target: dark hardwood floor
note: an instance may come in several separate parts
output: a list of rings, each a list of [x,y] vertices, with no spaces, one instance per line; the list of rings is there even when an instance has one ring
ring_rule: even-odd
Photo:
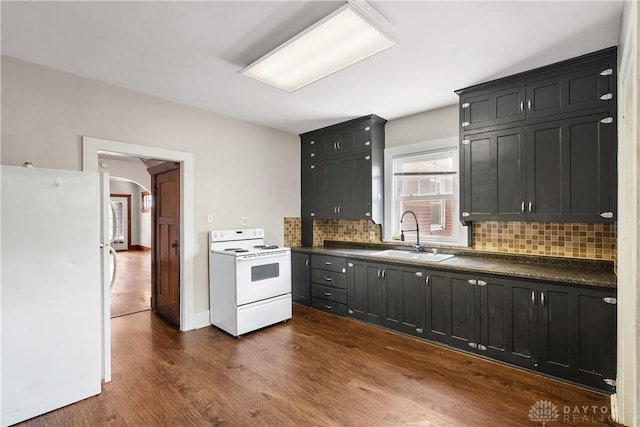
[[[599,408],[609,406],[608,396],[400,335],[296,305],[293,320],[236,339],[212,326],[189,332],[179,332],[149,311],[112,319],[113,379],[103,387],[103,394],[28,421],[26,425],[38,426],[163,425],[169,426],[316,425],[346,425],[371,426],[392,425],[473,426],[540,426],[528,419],[530,408],[537,401],[546,400],[557,406],[560,419],[546,425],[612,425]],[[573,412],[576,406],[598,407],[596,415],[589,412],[576,418]],[[564,419],[565,406],[572,411],[570,423]]]
[[[151,250],[129,250],[117,252],[117,262],[118,264],[116,278],[111,291],[111,300],[110,305],[112,318],[134,313],[145,310],[150,310],[151,288]]]

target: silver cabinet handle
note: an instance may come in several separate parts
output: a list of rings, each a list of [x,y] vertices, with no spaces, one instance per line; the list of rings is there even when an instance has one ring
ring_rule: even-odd
[[[325,291],[324,294],[326,296],[332,296],[332,293],[330,292]]]
[[[327,309],[331,309],[334,308],[330,305],[325,304],[324,307]]]
[[[385,278],[386,276],[386,271],[384,270],[382,270],[382,278]]]
[[[531,304],[534,305],[535,305],[535,291],[532,290],[531,295]]]
[[[545,305],[545,299],[544,292],[541,292],[540,296],[541,306],[544,307]]]
[[[305,262],[305,265],[308,269],[309,265],[309,261],[308,258]]]
[[[427,288],[430,284],[430,277],[428,274],[425,280],[425,281]]]
[[[529,99],[527,105],[529,110],[533,109],[532,108],[532,103],[531,99]]]
[[[477,283],[478,282],[474,279],[470,279],[469,278],[468,283],[472,285],[476,285]]]
[[[525,211],[525,201],[522,201],[521,204],[521,213],[524,213]]]
[[[478,280],[477,283],[480,286],[486,286],[487,284],[488,283],[482,280]]]
[[[341,148],[341,142],[339,141],[338,140],[337,145],[338,150],[342,149]]]
[[[377,277],[380,278],[381,276],[381,272],[379,269],[377,272]]]
[[[324,279],[325,281],[330,282],[332,281],[332,278],[330,277],[325,276]]]
[[[531,213],[532,213],[532,203],[533,202],[529,201],[528,206],[528,212]]]
[[[524,101],[521,101],[520,104],[520,110],[523,111],[524,111]]]
[[[325,260],[325,265],[332,265],[332,262],[326,261]]]

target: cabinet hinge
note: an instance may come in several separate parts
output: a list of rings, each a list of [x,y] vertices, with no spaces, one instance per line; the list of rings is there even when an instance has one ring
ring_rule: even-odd
[[[370,127],[365,127],[364,130],[366,131],[370,131]]]
[[[611,100],[613,97],[612,93],[607,93],[601,96],[600,95],[600,100],[606,101],[607,100]]]
[[[463,139],[461,143],[464,145],[468,145],[470,142],[471,141],[467,139]]]
[[[617,298],[615,297],[607,297],[603,298],[603,300],[605,303],[614,305],[617,304]]]
[[[608,378],[602,380],[608,385],[612,387],[616,387],[617,385],[616,380],[612,379],[608,379]]]
[[[367,141],[363,144],[366,146],[370,146],[371,144],[371,142],[369,141]]]
[[[311,153],[310,156],[311,157],[315,157],[315,153]]]
[[[315,169],[315,165],[311,165],[310,167],[311,169]]]
[[[462,217],[469,217],[470,215],[470,213],[468,212],[462,212]]]
[[[604,212],[599,215],[603,218],[605,218],[610,219],[614,217],[613,212]]]
[[[476,343],[470,342],[467,344],[472,348],[476,349],[479,346]]]
[[[346,268],[344,268],[340,271],[342,271],[342,273],[346,273]]]
[[[613,117],[609,116],[611,117],[607,117],[600,120],[601,123],[608,124],[613,123]]]
[[[421,272],[415,272],[415,275],[418,277],[423,277],[423,273]]]
[[[315,213],[311,212],[310,215],[312,217],[316,216],[315,215]]]
[[[464,127],[466,127],[470,125],[470,122],[468,122],[464,121],[466,122],[462,122],[461,126]]]
[[[472,285],[476,285],[477,283],[478,282],[474,279],[470,279],[469,278],[468,283]]]
[[[348,312],[348,314],[353,314],[354,313],[352,309],[350,309],[346,312]]]
[[[315,143],[315,142],[313,139],[311,142],[310,140],[310,145],[314,145]]]
[[[354,264],[350,262],[348,263],[348,267],[353,268],[354,266]]]
[[[613,69],[612,71],[611,67],[600,72],[600,75],[603,76],[611,75],[613,73]]]
[[[364,159],[366,160],[370,160],[371,158],[371,156],[367,155],[367,157],[366,155]]]
[[[416,332],[419,333],[423,333],[423,329],[421,328],[416,328]]]
[[[365,215],[365,216],[370,217],[371,215],[371,213],[370,212],[366,212]]]
[[[469,107],[470,107],[470,103],[463,103],[462,106],[463,109],[465,109]]]
[[[487,349],[487,347],[481,344],[479,344],[478,343],[477,348],[482,351],[486,351]]]

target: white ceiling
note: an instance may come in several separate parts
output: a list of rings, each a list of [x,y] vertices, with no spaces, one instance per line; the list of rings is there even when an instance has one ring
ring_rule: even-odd
[[[393,24],[400,43],[396,46],[293,93],[287,93],[237,74],[239,70],[346,2],[332,1],[91,2],[78,1],[72,2],[1,2],[1,50],[3,54],[181,103],[295,133],[299,133],[371,113],[392,119],[457,103],[456,89],[577,56],[617,44],[622,0],[604,1],[468,1],[370,1],[371,5]]]

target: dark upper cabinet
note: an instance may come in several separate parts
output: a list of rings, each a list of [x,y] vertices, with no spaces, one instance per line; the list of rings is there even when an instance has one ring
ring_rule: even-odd
[[[616,294],[615,290],[544,284],[539,284],[539,354],[538,359],[539,369],[546,373],[600,389],[614,391],[611,380],[615,380],[616,346]]]
[[[310,255],[293,251],[291,253],[291,260],[292,298],[293,301],[306,305],[310,305],[311,300],[310,295],[311,284],[310,267]]]
[[[525,134],[522,128],[507,129],[465,136],[461,145],[461,193],[462,219],[466,221],[479,220],[522,220],[525,215],[524,205],[526,188],[525,161]]]
[[[527,128],[526,142],[527,146],[527,189],[526,193],[527,219],[535,221],[597,222],[615,220],[617,192],[617,147],[615,143],[615,124],[608,121],[609,116],[603,113],[535,125]]]
[[[479,94],[473,93],[465,94],[460,97],[460,125],[464,132],[474,129],[520,121],[525,119],[525,112],[524,108],[525,98],[525,90],[524,86],[518,86],[492,91],[484,91]]]
[[[461,220],[515,220],[565,222],[613,222],[616,216],[617,179],[616,88],[616,48],[611,48],[560,63],[457,91],[460,96],[461,155],[460,159],[461,199]]]
[[[382,223],[384,208],[383,190],[384,144],[384,125],[387,121],[375,115],[371,115],[301,135],[302,217],[320,219],[370,219],[377,223]]]

